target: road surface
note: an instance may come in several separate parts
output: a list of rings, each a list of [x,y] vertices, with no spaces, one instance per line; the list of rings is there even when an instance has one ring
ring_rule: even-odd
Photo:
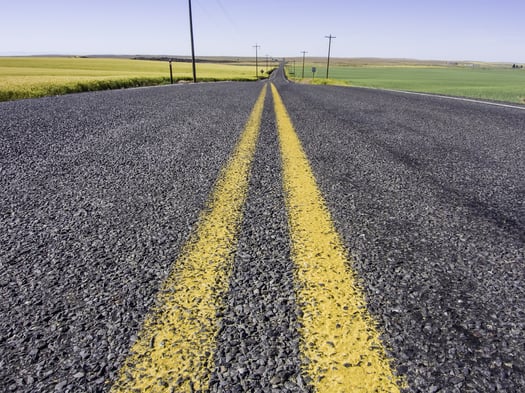
[[[163,368],[151,361],[159,349],[162,357],[188,350],[190,374],[168,373],[154,381],[152,391],[326,391],[335,385],[339,391],[366,391],[367,377],[345,378],[365,367],[384,391],[431,392],[521,392],[525,386],[525,109],[367,89],[299,85],[287,82],[278,71],[269,82],[182,85],[80,94],[0,103],[0,386],[4,392],[101,392],[129,390],[137,380],[137,359],[132,356],[144,340],[144,357],[152,374]],[[188,337],[188,343],[167,345],[157,327],[186,333],[186,327],[165,323],[165,314],[175,308],[183,321],[210,320],[197,336],[207,343],[204,351]],[[353,328],[338,336],[336,331],[350,319],[347,303],[355,302],[357,319],[365,321],[367,351],[350,350],[345,337],[353,337]],[[195,247],[205,227],[228,228],[224,258],[215,263],[203,253],[214,240],[202,237],[204,245]],[[317,251],[301,258],[300,250],[319,246],[326,232],[341,259],[336,266]],[[187,290],[196,306],[181,308],[177,295]],[[188,275],[188,285],[180,284],[195,260],[205,274]],[[206,303],[206,318],[195,318],[193,312]],[[319,225],[319,233],[300,237]],[[336,340],[325,340],[321,334],[335,334]],[[239,141],[252,131],[245,147]],[[317,319],[326,331],[309,323]],[[301,203],[314,207],[301,213]]]

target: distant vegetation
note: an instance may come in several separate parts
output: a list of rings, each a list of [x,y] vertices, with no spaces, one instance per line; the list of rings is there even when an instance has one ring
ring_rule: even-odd
[[[293,72],[293,61],[287,63],[287,73],[294,80],[305,83],[328,84],[370,87],[431,93],[519,103],[525,103],[525,70],[509,64],[502,64],[471,62],[433,62],[397,60],[356,59],[352,60],[336,59],[330,67],[329,80],[326,80],[326,63],[321,59],[312,61],[305,65],[305,78],[302,80],[302,59],[295,59],[295,76]],[[312,78],[312,66],[316,67],[315,79]]]
[[[421,61],[398,59],[332,59],[330,70],[330,79],[326,81],[326,58],[308,59],[305,65],[305,78],[302,79],[302,57],[287,60],[287,73],[290,78],[301,83],[329,84],[371,87],[423,92],[520,103],[525,103],[525,71],[521,64],[503,64],[472,62]],[[107,89],[154,85],[170,83],[168,56],[134,58],[70,57],[24,57],[0,58],[0,101]],[[255,80],[254,58],[213,57],[198,59],[197,74],[199,81],[241,80]],[[172,58],[174,82],[192,81],[191,61],[189,57]],[[267,69],[265,58],[259,58],[260,77],[267,76],[267,71],[276,67],[277,62],[270,58]],[[312,67],[316,67],[315,79],[312,78]]]
[[[140,60],[113,58],[55,57],[22,57],[4,58],[0,57],[0,101],[38,97],[96,90],[164,84],[170,83],[169,66],[167,61]],[[208,61],[197,64],[198,81],[242,80],[256,80],[254,67],[244,63],[217,64]],[[174,82],[192,80],[191,62],[172,62]]]

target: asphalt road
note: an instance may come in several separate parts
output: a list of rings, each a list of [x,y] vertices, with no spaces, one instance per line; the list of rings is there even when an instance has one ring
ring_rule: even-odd
[[[160,286],[194,227],[221,170],[231,153],[262,87],[263,82],[184,85],[82,94],[0,103],[0,390],[20,392],[107,392],[117,375]],[[520,392],[525,390],[525,144],[525,110],[438,98],[364,89],[297,85],[283,81],[278,73],[272,79],[281,94],[337,228],[353,258],[354,267],[397,373],[406,376],[406,392]],[[293,276],[274,111],[271,95],[267,95],[234,266],[221,325],[210,389],[214,391],[309,391],[308,378],[301,372]]]

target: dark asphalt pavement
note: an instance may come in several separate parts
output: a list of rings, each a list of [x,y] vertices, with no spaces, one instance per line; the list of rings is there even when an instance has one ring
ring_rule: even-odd
[[[82,94],[0,103],[0,390],[19,392],[107,392],[154,298],[155,293],[196,222],[222,166],[228,159],[262,86],[262,82],[185,85]],[[276,74],[273,79],[286,105],[336,224],[344,239],[386,345],[400,374],[406,375],[409,392],[520,392],[525,390],[525,156],[525,110],[497,107],[476,103],[366,89],[298,85],[285,82]],[[212,383],[215,391],[274,388],[278,391],[306,391],[299,369],[294,298],[273,106],[268,95],[234,270]],[[245,315],[255,308],[266,317],[262,322]],[[238,375],[258,371],[259,377],[247,382]],[[237,350],[228,350],[230,340]],[[245,371],[242,362],[252,362]]]
[[[407,375],[410,391],[433,392],[520,392],[525,388],[525,180],[525,111],[444,99],[362,89],[284,84],[280,90],[338,227],[355,259],[355,267],[365,287],[370,310],[378,319],[384,330],[384,337],[398,363],[398,371]]]
[[[0,104],[0,150],[1,154],[0,239],[0,390],[34,392],[63,391],[85,392],[108,390],[107,380],[112,380],[124,360],[131,341],[153,301],[155,293],[197,220],[221,168],[231,153],[260,89],[257,84],[207,84],[105,92],[5,103]]]

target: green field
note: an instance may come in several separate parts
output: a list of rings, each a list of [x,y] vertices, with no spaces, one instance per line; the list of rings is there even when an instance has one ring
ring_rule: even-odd
[[[304,83],[349,85],[433,93],[519,103],[525,103],[525,69],[511,69],[509,65],[485,63],[450,65],[444,62],[427,63],[419,61],[406,62],[401,60],[361,59],[334,59],[330,69],[330,80],[325,80],[326,70],[324,60],[314,59],[305,65],[305,79],[294,78],[291,60],[286,68],[293,80]],[[105,89],[164,84],[170,83],[168,62],[162,61],[107,58],[48,57],[0,57],[0,101]],[[254,64],[248,59],[216,58],[197,64],[197,76],[199,81],[242,80],[254,80]],[[191,62],[173,62],[174,81],[192,81]],[[296,59],[296,78],[302,74],[301,59]],[[311,66],[317,67],[316,78],[312,80]],[[264,61],[260,61],[260,68],[264,68]]]
[[[330,67],[330,79],[326,81],[326,65],[317,63],[310,63],[305,65],[305,79],[295,78],[291,74],[293,80],[306,83],[348,85],[432,93],[456,96],[520,103],[525,103],[525,69],[513,69],[509,67],[476,65],[472,66],[442,66],[400,65],[378,66],[374,65],[354,66],[336,64]],[[302,76],[302,63],[296,62],[296,76]],[[312,79],[312,65],[318,68],[314,79]],[[294,69],[288,62],[287,70],[289,75]]]
[[[155,61],[111,58],[43,57],[20,57],[16,58],[0,57],[0,101],[44,96],[105,89],[165,84],[170,82],[168,61]],[[199,81],[242,80],[255,80],[254,67],[247,64],[231,64],[197,63],[197,77]],[[191,63],[185,62],[172,62],[174,81],[192,80],[192,72]]]

